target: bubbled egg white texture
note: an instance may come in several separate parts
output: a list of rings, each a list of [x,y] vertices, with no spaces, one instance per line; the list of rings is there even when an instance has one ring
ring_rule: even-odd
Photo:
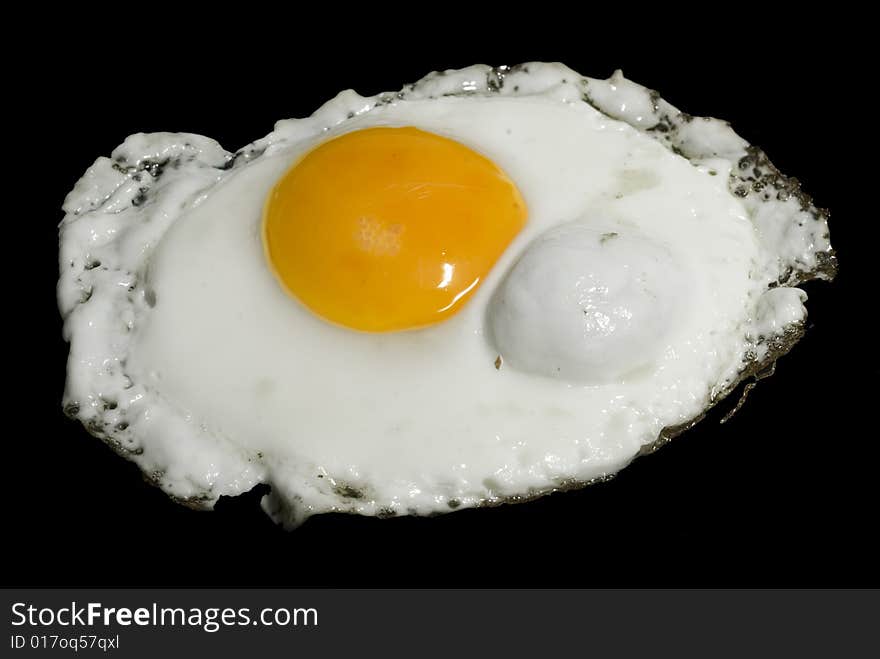
[[[768,350],[766,345],[803,324],[803,291],[782,285],[787,272],[816,273],[822,254],[830,254],[824,217],[799,230],[779,231],[802,207],[732,193],[747,145],[720,121],[680,122],[664,140],[645,130],[676,110],[620,76],[604,81],[587,79],[561,65],[533,64],[511,70],[477,67],[429,76],[404,92],[367,98],[346,91],[307,119],[279,122],[274,133],[233,155],[201,136],[168,133],[132,136],[108,159],[99,159],[67,198],[62,226],[60,302],[70,346],[66,411],[143,468],[169,494],[194,505],[211,506],[219,496],[241,493],[262,482],[272,486],[263,506],[276,520],[292,526],[314,513],[336,510],[385,515],[426,514],[525,496],[614,474],[667,429],[696,419]],[[408,331],[363,333],[324,321],[284,290],[267,262],[262,236],[263,207],[274,185],[304,154],[333,137],[374,126],[410,126],[453,139],[491,160],[515,183],[528,209],[526,223],[459,311],[440,323]]]

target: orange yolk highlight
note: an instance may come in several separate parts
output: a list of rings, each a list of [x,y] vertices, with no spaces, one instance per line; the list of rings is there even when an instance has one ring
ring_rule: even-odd
[[[425,326],[446,319],[461,308],[526,221],[526,206],[515,185],[495,163],[456,141],[411,127],[376,127],[352,132],[320,144],[289,169],[271,191],[264,210],[264,242],[269,263],[284,288],[320,317],[348,328],[371,332],[403,330]]]

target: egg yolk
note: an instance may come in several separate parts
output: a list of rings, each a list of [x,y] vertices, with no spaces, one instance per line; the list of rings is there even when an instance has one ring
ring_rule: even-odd
[[[377,127],[351,132],[317,146],[287,171],[271,191],[264,210],[263,237],[269,264],[284,288],[318,316],[351,329],[374,332],[411,329],[439,322],[458,312],[526,221],[526,206],[515,185],[498,166],[485,157],[456,141],[411,127]]]

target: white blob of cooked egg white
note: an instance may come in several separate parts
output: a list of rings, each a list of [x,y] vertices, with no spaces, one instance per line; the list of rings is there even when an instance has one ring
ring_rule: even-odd
[[[573,382],[598,384],[637,380],[654,365],[673,331],[691,335],[689,305],[697,301],[686,269],[687,257],[640,232],[636,225],[587,217],[546,231],[528,247],[497,290],[489,315],[494,344],[510,363],[525,370]]]
[[[345,91],[306,119],[280,122],[269,136],[232,155],[204,136],[167,133],[131,136],[110,158],[100,158],[68,196],[61,231],[60,303],[70,347],[65,410],[135,462],[171,496],[202,507],[266,482],[272,488],[263,505],[276,520],[292,526],[314,513],[425,514],[528,496],[613,475],[670,428],[695,420],[742,378],[781,353],[801,329],[805,296],[793,284],[834,274],[826,219],[721,121],[692,119],[618,74],[606,81],[585,78],[561,65],[531,64],[509,69],[480,66],[431,75],[400,93],[365,98]],[[315,162],[371,134],[383,159],[387,134],[420,140],[439,135],[469,150],[475,169],[497,167],[500,194],[518,214],[500,238],[455,214],[432,220],[411,259],[423,271],[414,289],[398,289],[409,227],[381,221],[381,211],[427,200],[423,181],[407,178],[422,162],[359,174],[352,156],[328,176]],[[313,177],[299,187],[305,196],[325,184],[331,203],[353,204],[365,176],[390,176],[388,188],[403,187],[403,197],[363,202],[359,233],[303,223],[294,248],[316,262],[304,272],[274,256],[267,203],[299,165]],[[453,208],[480,209],[489,192],[454,168],[443,187]],[[365,239],[393,275],[361,268],[355,244]],[[422,303],[436,294],[447,314],[425,324]],[[353,295],[360,277],[370,277],[375,299]],[[476,268],[460,291],[443,290],[455,275]],[[455,162],[467,157],[445,142],[436,147]],[[369,130],[390,127],[417,128],[410,134]],[[759,184],[763,172],[776,176],[774,186]],[[322,282],[339,298],[327,302]],[[289,285],[286,267],[302,282]],[[382,325],[396,331],[360,331]]]

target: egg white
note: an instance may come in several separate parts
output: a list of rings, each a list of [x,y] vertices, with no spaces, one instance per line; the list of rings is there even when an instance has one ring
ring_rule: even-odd
[[[69,411],[139,462],[172,496],[206,504],[266,481],[273,488],[263,505],[277,520],[291,524],[319,511],[344,510],[368,514],[430,513],[531,494],[614,474],[669,427],[693,420],[737,379],[769,328],[779,335],[803,320],[802,293],[796,289],[768,288],[796,258],[779,256],[795,249],[804,269],[813,267],[818,249],[798,232],[781,247],[765,239],[753,203],[731,193],[732,169],[745,145],[723,126],[680,129],[682,143],[695,151],[688,160],[637,128],[656,108],[614,120],[649,97],[645,89],[585,80],[561,66],[532,65],[507,76],[500,94],[495,71],[480,67],[428,77],[408,94],[365,99],[348,91],[307,119],[280,123],[272,135],[241,152],[235,162],[213,142],[197,136],[135,136],[120,152],[112,176],[100,160],[70,195],[62,235],[60,298],[71,348],[66,398]],[[416,332],[361,334],[324,323],[282,291],[265,261],[259,228],[266,194],[291,163],[316,144],[335,135],[373,125],[411,125],[456,139],[491,158],[517,183],[529,209],[529,220],[463,310],[446,322]],[[682,313],[675,314],[646,367],[599,385],[545,377],[505,365],[486,330],[491,298],[508,271],[543,232],[562,223],[591,218],[648,236],[673,254],[688,279]],[[600,113],[589,94],[610,96]]]

